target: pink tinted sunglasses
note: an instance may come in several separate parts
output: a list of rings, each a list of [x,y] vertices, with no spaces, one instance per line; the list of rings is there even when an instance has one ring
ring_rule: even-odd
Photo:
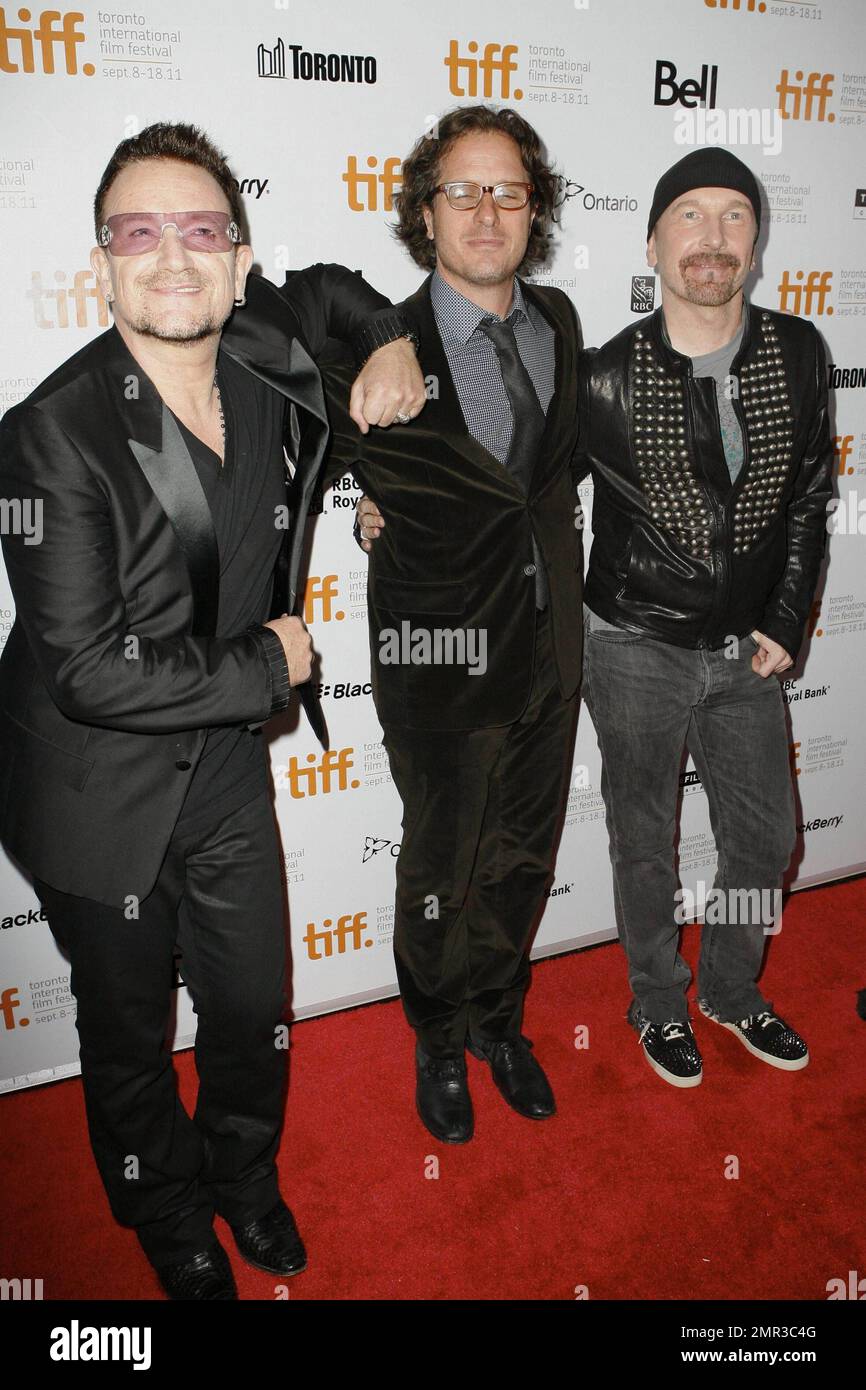
[[[152,251],[159,246],[165,227],[171,224],[190,250],[209,252],[226,252],[241,241],[239,226],[225,212],[193,211],[192,212],[156,213],[152,212],[116,214],[107,218],[98,235],[98,244],[115,256],[130,256]]]

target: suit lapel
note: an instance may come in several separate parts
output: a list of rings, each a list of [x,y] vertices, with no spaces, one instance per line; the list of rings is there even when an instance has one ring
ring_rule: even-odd
[[[213,635],[216,630],[219,595],[219,560],[217,543],[210,510],[193,462],[175,419],[162,402],[162,449],[153,449],[131,437],[128,443],[148,482],[166,514],[176,536],[189,570],[194,602],[193,634]]]
[[[558,304],[539,293],[537,288],[521,280],[521,286],[525,297],[552,326],[555,334],[555,364],[554,393],[548,406],[545,429],[539,444],[536,465],[533,475],[531,493],[535,493],[546,480],[552,468],[559,467],[559,456],[564,442],[570,448],[574,446],[577,411],[577,367],[576,350],[579,346],[579,331],[575,337],[573,321],[567,312],[562,313]]]
[[[304,544],[305,523],[327,444],[329,427],[320,373],[299,335],[300,326],[292,309],[274,285],[258,276],[250,276],[247,283],[247,308],[235,313],[223,333],[222,349],[270,387],[281,393],[289,401],[288,426],[284,442],[294,468],[290,491],[291,524],[278,571],[281,604],[287,613],[293,613],[297,600],[298,577]]]
[[[197,635],[213,635],[216,629],[219,591],[219,553],[211,513],[194,464],[175,419],[162,400],[155,387],[115,330],[116,342],[107,344],[109,359],[105,367],[115,379],[112,383],[113,393],[119,402],[122,429],[131,452],[172,527],[188,568],[193,600],[192,632]]]

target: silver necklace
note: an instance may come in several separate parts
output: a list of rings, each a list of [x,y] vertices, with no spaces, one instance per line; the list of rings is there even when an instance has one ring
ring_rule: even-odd
[[[223,448],[223,457],[221,460],[221,467],[224,462],[225,446],[225,423],[220,391],[217,378],[217,372],[215,371],[213,384],[216,392],[219,419]]]

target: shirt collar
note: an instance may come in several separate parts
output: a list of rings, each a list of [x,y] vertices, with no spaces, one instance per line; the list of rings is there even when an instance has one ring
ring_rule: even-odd
[[[722,352],[733,347],[735,354],[745,330],[748,312],[748,304],[744,294],[739,325],[730,343],[724,345],[714,351]],[[667,347],[674,351],[668,332],[663,307],[661,309],[661,331],[663,340]],[[708,356],[714,354],[702,354],[702,356]]]
[[[435,269],[431,279],[431,301],[435,318],[443,341],[455,346],[466,347],[483,319],[497,317],[468,299],[452,287]],[[514,325],[522,318],[536,330],[519,279],[515,277],[513,283],[513,295],[510,308],[505,317],[509,318],[514,315]]]

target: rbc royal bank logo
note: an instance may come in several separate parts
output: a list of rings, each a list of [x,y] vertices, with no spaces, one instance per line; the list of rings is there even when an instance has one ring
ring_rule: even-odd
[[[636,313],[651,313],[654,307],[655,285],[655,277],[646,275],[634,275],[631,281],[631,312]]]

